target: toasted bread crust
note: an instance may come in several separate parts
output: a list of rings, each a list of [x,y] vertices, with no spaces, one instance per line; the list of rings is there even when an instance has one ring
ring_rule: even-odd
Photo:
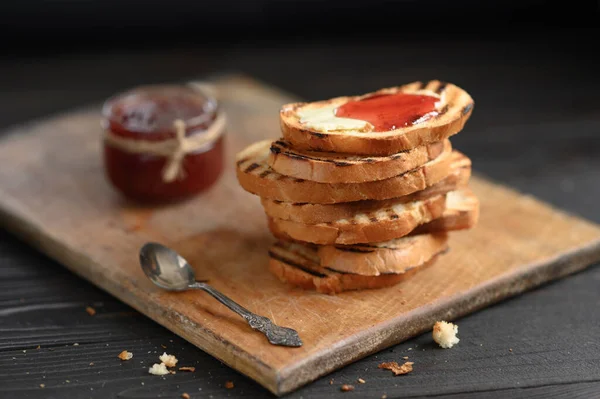
[[[279,242],[273,246],[269,252],[269,270],[282,281],[307,290],[313,290],[326,294],[337,294],[345,291],[388,287],[396,284],[410,277],[420,270],[435,263],[437,255],[425,263],[416,265],[402,273],[382,274],[378,276],[366,276],[358,274],[337,272],[320,266],[314,249],[307,247],[298,251],[294,249],[290,249],[285,242]]]
[[[384,208],[372,213],[355,215],[350,219],[343,219],[328,223],[310,224],[305,224],[282,219],[272,218],[269,224],[274,224],[276,228],[296,240],[324,245],[333,244],[352,244],[382,242],[398,238],[408,234],[420,225],[441,217],[444,211],[446,202],[445,195],[438,195],[426,199],[396,206],[392,208]]]
[[[280,124],[284,138],[300,149],[309,150],[367,155],[389,155],[430,143],[443,140],[461,131],[470,116],[474,107],[474,102],[468,93],[455,85],[434,80],[426,83],[416,82],[398,87],[382,89],[365,95],[352,97],[340,97],[328,100],[310,103],[294,103],[284,105],[280,111]],[[305,107],[314,108],[336,104],[341,105],[348,102],[379,94],[391,94],[400,92],[415,93],[424,91],[441,94],[440,115],[421,123],[387,132],[379,132],[373,133],[352,130],[336,131],[318,131],[306,127],[300,120],[297,114],[298,110]]]
[[[428,234],[432,233],[470,229],[477,225],[479,218],[480,205],[479,200],[470,189],[466,188],[455,192],[448,193],[447,199],[446,208],[441,217],[419,226],[410,234]]]
[[[359,213],[367,213],[400,204],[421,200],[455,190],[468,184],[471,173],[471,160],[455,150],[452,154],[451,174],[439,182],[420,191],[401,197],[384,200],[371,200],[332,204],[293,203],[261,198],[261,202],[267,215],[271,217],[307,224],[325,223],[343,219],[349,219]]]
[[[448,249],[448,236],[445,232],[435,234],[425,234],[405,237],[377,244],[373,244],[344,246],[340,245],[330,246],[319,246],[317,252],[321,266],[337,271],[372,276],[376,276],[388,273],[402,273],[418,265],[422,264]]]
[[[344,154],[305,151],[293,148],[289,142],[279,140],[272,143],[268,160],[269,166],[278,173],[296,178],[325,183],[358,183],[381,180],[393,177],[418,167],[435,158],[441,154],[444,147],[442,142],[436,142],[388,156],[360,156]]]
[[[452,151],[449,141],[444,143],[444,150],[442,154],[418,168],[389,179],[360,183],[322,183],[285,176],[273,171],[267,164],[266,160],[269,153],[270,142],[264,141],[250,146],[237,154],[237,177],[240,184],[245,190],[264,198],[288,202],[326,204],[364,200],[381,200],[403,196],[422,190],[440,181],[451,173]]]

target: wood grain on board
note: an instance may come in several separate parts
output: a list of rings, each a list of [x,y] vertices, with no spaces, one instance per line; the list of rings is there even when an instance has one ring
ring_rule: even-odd
[[[0,169],[0,220],[8,228],[61,263],[219,359],[252,378],[276,394],[284,394],[347,363],[430,329],[436,319],[453,319],[520,292],[582,269],[600,258],[600,226],[558,211],[539,201],[475,176],[471,186],[481,201],[480,224],[473,230],[451,234],[451,251],[436,264],[395,287],[330,296],[298,290],[282,284],[267,272],[267,249],[272,242],[258,198],[243,191],[235,181],[233,155],[252,141],[278,137],[278,110],[282,104],[296,99],[244,77],[226,77],[217,82],[229,119],[227,142],[228,167],[219,184],[205,194],[185,203],[157,208],[146,208],[124,201],[105,181],[101,165],[99,114],[98,108],[69,113],[45,121],[21,127],[0,141],[0,161],[12,167]],[[144,276],[138,264],[138,249],[145,241],[160,241],[176,249],[194,265],[198,278],[210,280],[211,284],[255,312],[266,315],[279,324],[297,329],[305,344],[301,348],[274,347],[222,305],[200,292],[170,293],[156,288]]]

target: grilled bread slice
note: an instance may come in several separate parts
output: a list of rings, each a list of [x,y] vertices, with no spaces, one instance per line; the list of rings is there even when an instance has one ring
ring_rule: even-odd
[[[240,184],[245,190],[264,198],[288,202],[326,204],[364,200],[380,200],[398,197],[419,191],[438,182],[451,174],[452,151],[449,141],[444,142],[443,152],[436,158],[415,169],[394,177],[378,181],[359,183],[322,183],[289,177],[276,172],[268,166],[267,161],[270,145],[270,141],[263,141],[254,144],[237,154],[237,177]]]
[[[406,268],[403,273],[391,273],[381,274],[377,276],[352,273],[340,272],[321,266],[319,257],[314,246],[300,244],[283,241],[278,241],[269,251],[269,270],[282,281],[301,288],[327,294],[336,294],[344,291],[381,288],[394,285],[408,278],[420,270],[434,263],[439,255],[435,255],[423,263],[415,264],[410,268]]]
[[[426,199],[382,208],[373,212],[356,214],[349,218],[340,219],[332,222],[313,224],[307,224],[275,218],[270,219],[269,224],[296,240],[324,245],[339,244],[352,244],[382,242],[401,237],[407,235],[418,226],[431,221],[442,216],[445,208],[446,200],[445,195],[438,195]]]
[[[474,102],[469,93],[452,84],[434,80],[426,83],[415,82],[403,86],[383,89],[360,96],[335,98],[323,101],[308,103],[295,103],[284,105],[280,111],[280,123],[284,138],[300,149],[366,155],[389,155],[430,143],[445,139],[461,130],[472,113]],[[372,97],[398,93],[423,94],[440,98],[435,104],[436,111],[427,118],[415,114],[415,119],[410,125],[397,128],[393,130],[375,132],[372,124],[364,120],[336,117],[336,110],[341,106],[351,101],[360,101]]]
[[[439,182],[425,189],[402,197],[385,200],[371,200],[332,204],[293,203],[261,198],[261,201],[267,215],[271,217],[307,224],[314,224],[331,222],[342,219],[349,219],[359,213],[369,213],[388,208],[398,204],[403,204],[424,199],[449,192],[457,189],[466,186],[471,174],[471,160],[455,150],[452,154],[451,169],[451,174]]]
[[[393,177],[418,167],[435,158],[441,154],[444,147],[442,142],[437,142],[417,147],[413,149],[386,156],[366,156],[300,150],[293,147],[289,142],[279,140],[272,143],[268,160],[269,166],[278,173],[296,178],[325,183],[358,183],[381,180]]]
[[[441,218],[436,219],[432,221],[417,227],[411,234],[424,234],[440,232],[452,231],[469,229],[475,227],[478,222],[480,205],[479,200],[470,189],[464,189],[452,192],[449,192],[446,197],[446,208]]]
[[[369,276],[376,276],[389,273],[404,273],[416,265],[420,265],[448,249],[448,235],[444,233],[426,234],[404,237],[381,243],[352,245],[318,246],[317,253],[323,267],[340,272],[352,273]]]
[[[477,220],[478,210],[477,198],[465,188],[447,194],[431,197],[427,199],[406,204],[398,204],[394,207],[368,214],[360,213],[349,219],[341,219],[333,222],[314,224],[305,224],[291,221],[268,217],[268,225],[275,237],[289,237],[294,240],[324,245],[344,244],[344,245],[381,242],[399,238],[409,234],[415,234],[445,231],[468,228]],[[447,219],[443,221],[439,220],[430,225],[428,223],[440,218]],[[427,224],[419,230],[418,226]],[[448,197],[452,198],[449,202]]]

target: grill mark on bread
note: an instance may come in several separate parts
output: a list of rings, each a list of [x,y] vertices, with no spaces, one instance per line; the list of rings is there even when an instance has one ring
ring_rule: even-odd
[[[320,278],[324,278],[328,275],[321,273],[317,272],[313,270],[282,256],[281,256],[270,250],[268,253],[270,257],[276,260],[301,270],[306,273]]]
[[[468,103],[462,110],[462,114],[465,115],[471,111],[473,107],[473,103]]]
[[[315,132],[310,131],[306,131],[310,134],[320,139],[326,138],[327,134]]]
[[[370,221],[374,223],[378,222],[378,218],[375,216],[371,216],[369,219]]]
[[[260,167],[260,165],[259,164],[254,162],[255,163],[250,164],[244,171],[246,173],[248,173]]]
[[[335,246],[338,250],[342,251],[358,253],[371,253],[375,251],[377,249],[367,249],[358,247],[346,246]]]
[[[244,158],[239,160],[235,163],[239,166],[249,160],[249,158]]]
[[[261,172],[259,176],[262,178],[264,178],[273,172],[269,171],[271,170],[266,170],[262,172]]]
[[[449,108],[449,106],[447,103],[438,113],[436,116],[437,117],[441,116],[448,112]]]
[[[441,82],[441,85],[434,91],[438,94],[441,94],[445,89],[448,83],[446,82]]]

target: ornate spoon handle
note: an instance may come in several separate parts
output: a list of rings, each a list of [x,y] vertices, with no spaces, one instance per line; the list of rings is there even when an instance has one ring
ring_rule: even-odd
[[[297,347],[302,346],[302,342],[297,332],[290,328],[277,326],[269,319],[263,316],[257,315],[246,309],[206,283],[201,282],[197,282],[188,286],[191,288],[203,290],[212,296],[224,305],[245,319],[252,328],[261,332],[265,335],[271,344],[284,346]]]

